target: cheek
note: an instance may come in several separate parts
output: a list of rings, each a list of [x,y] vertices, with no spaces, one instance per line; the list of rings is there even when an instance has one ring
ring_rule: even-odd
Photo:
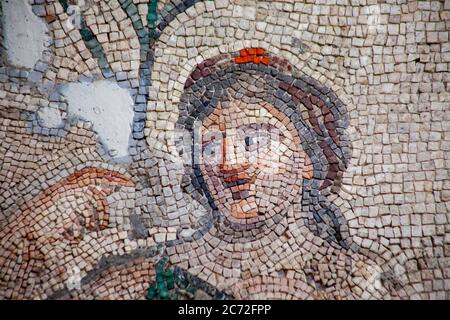
[[[206,165],[200,165],[200,170],[203,178],[207,184],[210,191],[214,190],[218,191],[222,189],[221,184],[221,182],[219,178],[218,171],[219,170],[218,166]],[[211,192],[214,193],[216,192]]]
[[[273,141],[269,147],[264,149],[259,152],[254,164],[261,173],[268,175],[282,174],[294,167],[293,164],[293,153],[284,143]]]
[[[201,165],[200,166],[200,170],[202,175],[205,180],[209,180],[214,177],[214,170],[213,166],[209,165],[205,165],[203,164]]]

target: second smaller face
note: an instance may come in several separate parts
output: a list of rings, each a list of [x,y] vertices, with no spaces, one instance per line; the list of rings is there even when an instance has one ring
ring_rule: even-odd
[[[288,117],[273,106],[267,103],[250,104],[234,100],[219,103],[215,110],[203,121],[201,128],[202,150],[200,160],[201,172],[207,183],[209,191],[216,205],[223,214],[232,219],[240,222],[256,218],[263,219],[281,211],[291,203],[293,198],[300,194],[303,178],[312,178],[312,166],[309,158],[301,147],[301,142],[296,129]]]

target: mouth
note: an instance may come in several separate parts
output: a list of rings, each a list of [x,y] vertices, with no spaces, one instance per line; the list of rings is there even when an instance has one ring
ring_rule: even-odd
[[[223,183],[224,187],[231,190],[233,200],[237,201],[246,199],[251,196],[251,186],[254,181],[255,180],[247,175],[233,175],[223,179]]]
[[[227,188],[231,188],[241,186],[246,184],[250,184],[252,181],[249,179],[239,179],[239,180],[228,182],[224,181],[224,186]]]
[[[236,173],[229,175],[225,175],[223,178],[223,184],[225,188],[229,188],[234,190],[231,191],[234,191],[238,189],[241,190],[247,190],[247,192],[250,188],[250,185],[254,182],[255,178],[256,177],[251,177],[246,173],[239,173],[237,174]],[[240,186],[244,186],[247,185],[246,187],[242,187]]]
[[[248,208],[248,202],[243,203],[240,201],[246,200],[252,203],[256,200],[250,198],[255,196],[252,186],[255,182],[256,178],[256,174],[251,176],[245,172],[230,172],[222,176],[222,183],[224,188],[228,188],[231,192],[233,202],[231,210],[231,216],[238,219],[245,219],[256,218],[258,215],[258,209],[253,207],[252,209]]]

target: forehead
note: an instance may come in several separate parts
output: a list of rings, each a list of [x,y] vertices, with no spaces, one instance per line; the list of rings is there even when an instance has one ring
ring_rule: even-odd
[[[248,124],[259,123],[267,123],[272,125],[281,130],[294,130],[295,128],[293,124],[285,114],[279,111],[272,105],[266,102],[254,103],[248,103],[234,99],[219,103],[212,113],[203,121],[202,126],[206,129],[233,128]]]

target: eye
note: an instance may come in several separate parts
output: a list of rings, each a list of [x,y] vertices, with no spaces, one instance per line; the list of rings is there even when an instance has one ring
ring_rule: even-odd
[[[245,143],[246,147],[250,147],[250,146],[255,144],[256,142],[257,144],[257,139],[255,137],[247,136],[246,136],[244,140],[245,140]]]
[[[269,138],[266,132],[262,131],[258,131],[257,133],[250,135],[246,135],[244,139],[246,151],[253,151],[260,148],[264,147],[268,144],[269,140]]]
[[[219,141],[213,140],[203,145],[202,149],[203,153],[203,157],[205,160],[205,162],[210,162],[214,159],[215,159],[220,155],[221,151],[221,146]]]

